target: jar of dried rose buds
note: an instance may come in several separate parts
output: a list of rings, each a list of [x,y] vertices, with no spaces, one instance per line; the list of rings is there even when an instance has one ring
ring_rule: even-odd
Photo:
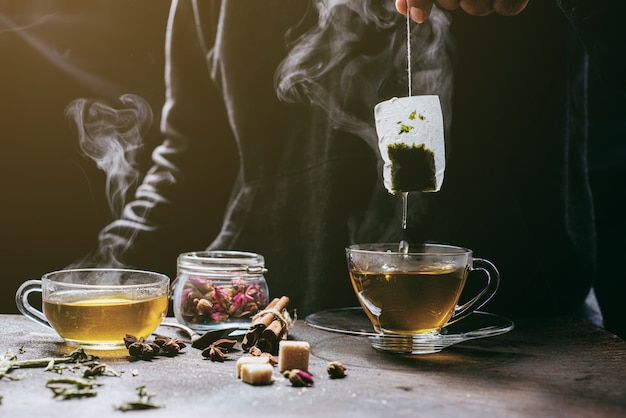
[[[251,252],[213,250],[213,251],[192,252],[180,254],[177,261],[177,277],[173,286],[173,310],[177,321],[193,329],[202,331],[230,327],[248,328],[254,315],[265,308],[268,302],[268,287],[264,275],[267,271],[264,265],[264,256]]]

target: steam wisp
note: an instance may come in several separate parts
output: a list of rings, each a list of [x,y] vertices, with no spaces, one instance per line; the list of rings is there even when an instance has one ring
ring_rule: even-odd
[[[317,23],[301,35],[289,40],[289,53],[277,70],[275,82],[278,97],[285,102],[308,103],[326,109],[330,120],[337,128],[360,136],[378,153],[377,140],[372,117],[374,105],[383,100],[406,94],[407,78],[407,35],[404,17],[397,12],[393,3],[370,0],[315,0],[313,3],[318,16]],[[413,42],[411,70],[412,94],[434,94],[439,95],[448,128],[451,113],[452,77],[452,59],[453,47],[449,31],[450,19],[446,13],[434,8],[429,20],[419,25],[414,25],[410,38]]]
[[[149,104],[139,96],[128,94],[120,97],[121,108],[115,108],[99,101],[84,99],[78,99],[74,101],[67,107],[66,111],[69,116],[73,117],[78,133],[80,148],[84,154],[95,162],[98,168],[106,174],[106,194],[111,214],[114,218],[119,217],[126,201],[127,191],[136,187],[140,177],[140,172],[137,167],[136,159],[138,151],[143,147],[143,137],[152,124],[153,115]]]
[[[74,100],[66,109],[66,114],[72,119],[77,130],[80,148],[84,155],[93,160],[106,176],[105,191],[110,213],[115,222],[127,224],[133,228],[119,228],[128,231],[128,236],[108,234],[106,229],[101,232],[99,239],[99,248],[79,264],[87,263],[112,267],[124,267],[118,256],[120,248],[127,248],[131,246],[138,231],[151,228],[142,223],[135,212],[125,205],[137,188],[141,175],[137,162],[137,155],[143,147],[143,139],[152,125],[153,113],[148,103],[138,95],[127,94],[120,97],[116,107],[99,100],[81,99]],[[144,216],[148,210],[140,211]]]

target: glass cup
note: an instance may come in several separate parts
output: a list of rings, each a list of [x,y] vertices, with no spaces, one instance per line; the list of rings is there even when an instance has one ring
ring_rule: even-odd
[[[393,343],[399,347],[399,351],[406,352],[407,348],[394,337],[427,338],[437,336],[443,327],[466,317],[484,305],[495,293],[499,284],[499,274],[495,266],[489,261],[478,258],[473,258],[471,250],[455,246],[431,244],[410,245],[407,251],[400,251],[398,243],[376,243],[374,244],[357,244],[346,248],[348,267],[353,288],[363,309],[371,322],[376,332],[384,336],[390,336]],[[459,306],[458,303],[470,271],[481,271],[486,278],[486,285],[476,296]]]
[[[162,274],[139,270],[104,268],[62,270],[45,274],[40,280],[28,280],[19,287],[16,294],[16,303],[20,312],[29,318],[56,331],[67,343],[92,349],[105,350],[124,348],[124,338],[126,334],[147,338],[159,326],[168,311],[169,278]],[[42,310],[37,309],[28,301],[31,292],[40,292],[42,296]]]

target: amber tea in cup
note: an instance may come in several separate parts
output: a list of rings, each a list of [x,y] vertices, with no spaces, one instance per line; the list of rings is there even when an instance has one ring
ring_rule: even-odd
[[[159,325],[168,312],[169,277],[158,273],[137,270],[104,268],[102,269],[79,269],[63,270],[46,274],[39,280],[30,280],[21,285],[16,294],[17,307],[25,316],[53,329],[68,343],[93,349],[115,349],[124,347],[123,337],[128,334],[147,338]],[[42,312],[30,304],[28,299],[30,292],[42,292]]]
[[[398,243],[380,244],[370,244],[352,245],[346,249],[349,272],[352,285],[360,303],[377,333],[415,336],[416,335],[437,333],[446,325],[464,318],[485,304],[496,292],[499,282],[499,275],[494,265],[485,259],[472,258],[472,251],[461,247],[431,244],[410,245],[407,251],[400,251]],[[479,294],[463,305],[457,306],[468,276],[471,270],[483,271],[487,278],[487,285]]]

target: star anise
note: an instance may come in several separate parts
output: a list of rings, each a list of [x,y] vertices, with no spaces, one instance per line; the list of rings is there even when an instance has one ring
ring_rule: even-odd
[[[182,349],[186,347],[186,345],[181,339],[164,337],[165,336],[156,336],[154,341],[160,348],[165,355],[172,356],[177,355]]]
[[[136,358],[140,358],[144,360],[150,360],[159,353],[160,347],[156,343],[147,341],[145,338],[141,337],[138,339],[134,335],[127,334],[124,340],[126,346],[131,356]]]
[[[228,339],[219,339],[202,351],[202,356],[209,359],[213,361],[223,362],[225,358],[225,353],[232,351],[233,348],[237,341]]]
[[[139,339],[135,336],[130,334],[126,334],[126,335],[124,338],[124,342],[127,349],[133,344],[137,342],[138,340]]]

